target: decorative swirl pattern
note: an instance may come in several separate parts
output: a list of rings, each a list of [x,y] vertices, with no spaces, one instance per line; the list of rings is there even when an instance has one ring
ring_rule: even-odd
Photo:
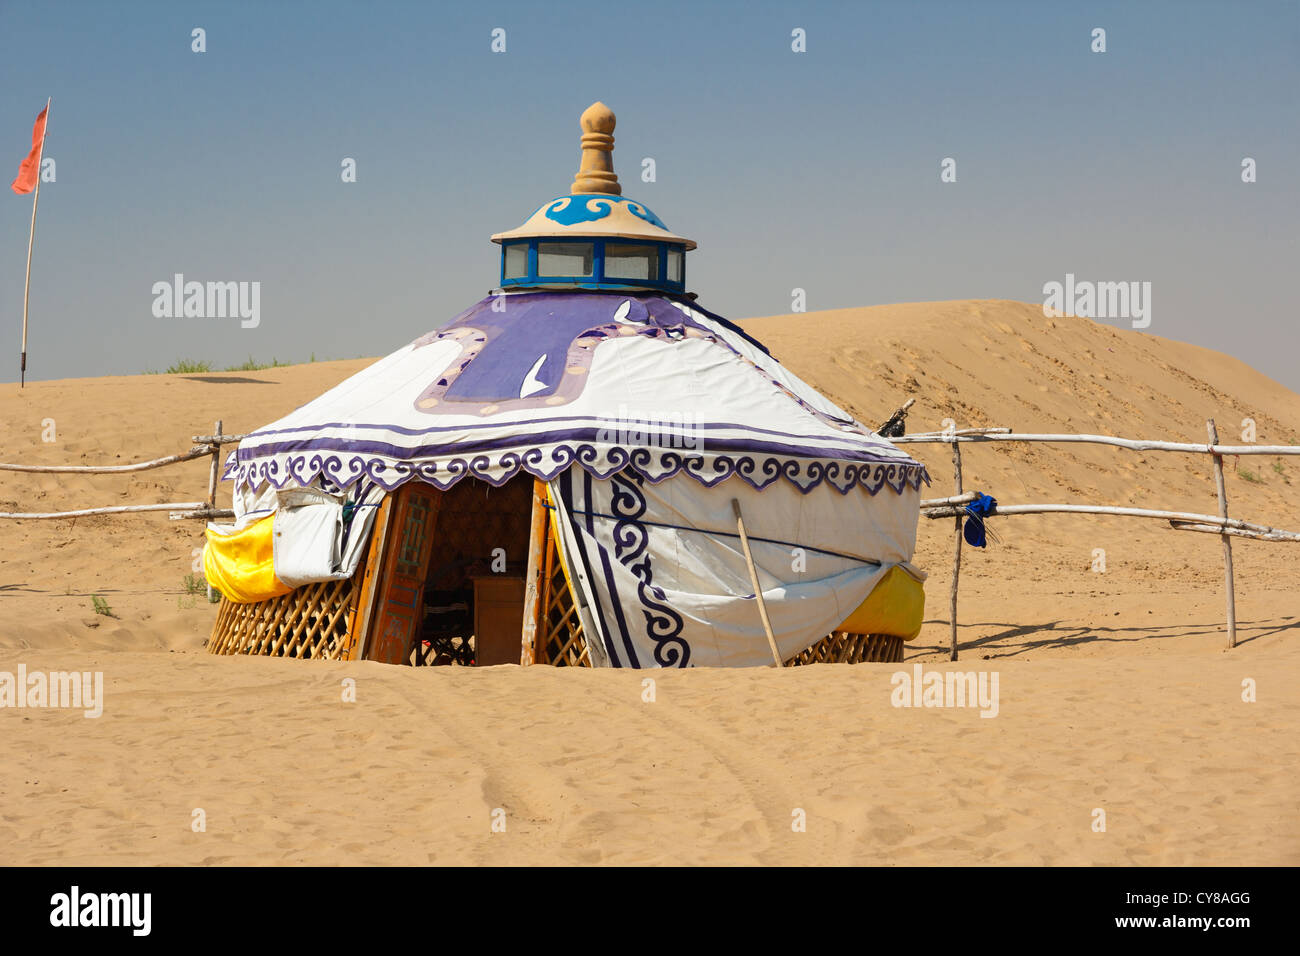
[[[581,194],[557,199],[545,205],[545,217],[562,225],[568,226],[597,221],[610,215],[616,203],[621,203],[635,216],[667,232],[667,225],[644,205],[621,196],[600,194]]]
[[[645,206],[634,201],[626,200],[629,212],[641,219],[666,231],[669,229],[664,222]]]
[[[663,667],[686,667],[689,663],[691,647],[681,635],[684,625],[683,617],[667,603],[664,589],[654,585],[650,557],[647,551],[649,540],[648,530],[640,520],[648,507],[640,486],[644,478],[633,470],[615,473],[610,480],[613,490],[610,507],[617,520],[612,535],[616,557],[638,579],[637,594],[646,621],[646,634],[655,643],[654,658]]]
[[[647,507],[644,496],[634,482],[642,481],[639,475],[630,480],[622,474],[615,474],[611,481],[612,490],[611,510],[619,519],[616,523],[612,537],[614,541],[616,557],[626,566],[643,552],[648,543],[648,533],[639,519],[643,517]]]
[[[444,491],[468,475],[498,487],[522,471],[548,482],[576,462],[599,481],[628,470],[655,485],[683,473],[709,488],[735,475],[760,492],[781,477],[805,493],[825,483],[844,495],[856,487],[873,496],[886,487],[897,494],[931,481],[923,465],[912,462],[844,462],[835,460],[740,454],[709,456],[651,447],[561,443],[471,456],[415,461],[380,455],[298,454],[288,452],[241,461],[235,456],[228,459],[222,476],[256,492],[265,482],[278,489],[289,485],[308,486],[322,475],[343,490],[366,478],[390,492],[410,479],[422,480]]]
[[[584,197],[565,197],[552,202],[546,209],[546,218],[566,226],[595,221],[609,216],[613,208],[613,204],[610,199],[584,199]]]

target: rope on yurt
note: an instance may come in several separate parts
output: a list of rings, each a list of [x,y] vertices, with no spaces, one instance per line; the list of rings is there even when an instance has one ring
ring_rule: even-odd
[[[880,566],[881,562],[805,544],[778,539],[762,537],[746,533],[750,541],[767,543],[789,548],[800,548],[806,551],[813,551],[821,554],[853,561],[866,566]],[[709,530],[665,522],[658,522],[639,518],[638,523],[649,526],[739,539],[739,533],[719,530]],[[619,516],[600,512],[573,509],[570,514],[604,518],[617,521]],[[544,507],[554,510],[554,506],[548,503]]]

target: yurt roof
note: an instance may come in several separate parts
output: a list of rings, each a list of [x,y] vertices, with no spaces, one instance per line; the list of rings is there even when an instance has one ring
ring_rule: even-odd
[[[684,473],[707,487],[734,477],[758,489],[784,479],[805,492],[826,482],[839,491],[920,488],[926,469],[795,377],[737,326],[697,305],[669,280],[661,261],[659,278],[634,289],[600,274],[593,283],[575,276],[560,284],[503,289],[287,416],[247,436],[228,460],[226,474],[245,488],[323,485],[347,488],[363,478],[389,490],[415,478],[445,489],[468,475],[499,485],[522,471],[549,481],[575,463],[600,480],[629,467],[654,483]],[[499,243],[530,236],[530,263],[548,235],[586,236],[598,262],[612,249],[599,238],[606,235],[657,243],[692,243],[670,232],[648,209],[623,197],[612,164],[614,114],[598,101],[581,115],[583,158],[570,195],[543,205],[521,228],[492,237]]]
[[[483,299],[442,328],[430,332],[277,421],[247,436],[227,462],[226,475],[247,488],[305,486],[318,481],[345,488],[365,478],[389,490],[415,478],[445,489],[468,475],[499,485],[522,471],[548,481],[575,463],[599,480],[630,467],[654,483],[684,473],[707,487],[732,478],[760,489],[782,479],[806,492],[824,483],[843,493],[857,488],[873,495],[885,488],[897,493],[928,480],[924,467],[817,393],[726,320],[684,299],[654,294],[543,291],[498,294]]]

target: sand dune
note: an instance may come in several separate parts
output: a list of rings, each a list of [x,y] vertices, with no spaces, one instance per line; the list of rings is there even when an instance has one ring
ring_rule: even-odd
[[[909,431],[939,430],[947,417],[961,427],[998,424],[1022,432],[1077,432],[1189,442],[1205,441],[1205,419],[1215,418],[1223,442],[1241,443],[1242,420],[1254,419],[1258,443],[1300,444],[1300,396],[1229,356],[1138,332],[1116,329],[1081,318],[1044,318],[1041,306],[1003,301],[963,301],[896,305],[751,320],[745,326],[802,375],[865,421],[879,423],[908,395],[918,399],[909,417]],[[1220,546],[1214,536],[1175,531],[1150,519],[1026,515],[992,523],[1002,540],[982,552],[967,551],[962,580],[962,622],[984,654],[1148,652],[1160,648],[1217,650],[1222,644],[1223,600]],[[1206,456],[1131,452],[1097,445],[1004,445],[963,448],[964,487],[988,492],[1005,504],[1043,502],[1104,504],[1217,513],[1212,467]],[[1265,638],[1296,628],[1300,585],[1289,545],[1243,542],[1235,548],[1238,609],[1243,636]],[[1226,486],[1232,515],[1300,531],[1300,459],[1240,458],[1226,462]],[[947,643],[947,613],[936,596],[946,593],[950,579],[952,521],[922,522],[917,561],[933,574],[927,617],[940,620],[923,630],[916,649]],[[951,450],[937,445],[910,445],[935,478],[930,496],[952,493]],[[1093,549],[1105,550],[1106,573],[1092,573]]]
[[[1001,713],[890,707],[890,666],[657,675],[657,702],[641,702],[641,675],[502,667],[473,672],[210,658],[201,649],[216,610],[184,588],[203,529],[159,516],[0,523],[0,668],[104,670],[107,701],[97,721],[64,711],[1,711],[0,863],[546,862],[967,863],[1300,863],[1297,770],[1300,656],[1294,651],[1300,587],[1291,545],[1241,541],[1236,550],[1241,647],[1225,654],[1219,540],[1131,518],[1013,517],[993,523],[1001,541],[967,555],[962,577],[963,666],[1001,673]],[[873,425],[911,395],[910,431],[982,424],[1202,442],[1207,416],[1234,442],[1249,416],[1262,443],[1300,443],[1300,397],[1226,355],[1074,318],[1045,319],[1038,306],[996,300],[898,305],[757,319],[745,323],[786,365]],[[0,393],[0,461],[60,464],[126,462],[177,452],[221,417],[227,432],[244,432],[284,414],[367,364],[355,361],[200,376],[145,376],[32,383]],[[966,484],[1007,502],[1084,501],[1214,512],[1214,487],[1207,459],[1106,448],[1012,445],[965,448]],[[206,494],[206,462],[127,476],[0,475],[0,511],[55,510],[99,504],[198,500]],[[1227,466],[1232,514],[1300,531],[1300,462],[1244,458]],[[937,666],[946,643],[952,521],[922,522],[917,562],[930,571],[928,619],[906,662]],[[936,478],[929,495],[949,494],[952,470],[946,447],[910,446]],[[340,681],[357,679],[357,703],[340,701]],[[491,810],[505,809],[507,833],[489,832]],[[1258,680],[1258,703],[1241,702],[1244,678]],[[207,833],[190,832],[194,807],[208,812]],[[808,812],[807,833],[790,831],[795,807]],[[1091,812],[1106,809],[1108,832],[1092,833]],[[1095,548],[1106,550],[1106,573],[1090,571]],[[107,601],[115,617],[93,614],[91,595]],[[41,441],[49,418],[57,441]]]

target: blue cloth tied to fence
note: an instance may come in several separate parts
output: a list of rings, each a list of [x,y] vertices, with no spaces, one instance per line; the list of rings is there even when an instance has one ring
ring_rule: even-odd
[[[968,516],[963,527],[963,536],[966,542],[974,547],[984,548],[987,544],[984,518],[996,513],[996,500],[990,496],[979,492],[975,499],[968,504],[965,509]]]

